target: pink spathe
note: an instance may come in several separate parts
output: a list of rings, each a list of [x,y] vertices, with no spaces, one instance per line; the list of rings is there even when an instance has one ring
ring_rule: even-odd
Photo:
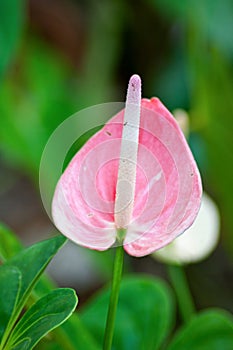
[[[89,140],[73,158],[58,182],[55,192],[52,205],[52,213],[55,225],[68,238],[80,245],[97,250],[106,250],[115,243],[117,236],[117,228],[126,228],[126,235],[123,242],[124,248],[129,254],[137,257],[147,255],[169,243],[191,226],[197,215],[200,206],[202,191],[201,181],[199,172],[186,140],[175,119],[157,98],[129,101],[129,89],[127,103],[136,109],[137,119],[140,123],[140,127],[132,139],[127,141],[133,145],[131,149],[135,159],[125,158],[131,168],[130,176],[122,181],[122,186],[119,187],[119,165],[122,161],[122,153],[124,128],[128,124],[125,120],[127,109],[121,111],[106,123],[104,127]],[[123,205],[118,206],[116,214],[116,198],[117,188],[120,192],[117,197],[123,196]],[[140,90],[140,80],[133,76],[136,81],[136,88]],[[125,222],[123,213],[128,213]],[[133,127],[137,128],[137,122]]]

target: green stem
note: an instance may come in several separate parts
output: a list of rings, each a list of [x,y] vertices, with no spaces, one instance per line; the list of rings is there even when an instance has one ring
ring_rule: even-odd
[[[180,266],[171,265],[167,265],[168,274],[176,294],[178,304],[179,308],[180,314],[184,323],[188,322],[192,316],[195,312],[195,308],[192,296],[189,288],[188,283],[184,269]]]
[[[104,339],[103,350],[111,350],[112,343],[114,331],[115,320],[118,301],[120,286],[121,278],[122,274],[123,264],[124,253],[123,246],[118,246],[116,249],[114,265],[113,272],[112,286],[109,305],[108,313],[105,331]]]

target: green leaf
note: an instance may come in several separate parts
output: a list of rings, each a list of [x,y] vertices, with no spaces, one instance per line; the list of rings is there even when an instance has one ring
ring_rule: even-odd
[[[0,224],[0,261],[4,262],[21,251],[23,248],[22,244],[20,242],[17,237],[13,234],[13,232],[6,227],[6,226],[1,223]]]
[[[195,316],[188,324],[178,331],[170,345],[167,350],[222,350],[229,350],[233,349],[233,318],[231,314],[223,310],[215,310],[211,310],[205,311]]]
[[[23,340],[15,346],[14,347],[12,350],[27,350],[30,343],[30,339],[25,339]]]
[[[8,324],[7,330],[5,332],[2,341],[3,346],[12,328],[24,306],[34,286],[38,280],[44,270],[52,258],[67,239],[64,236],[60,235],[48,240],[37,243],[30,247],[24,250],[17,255],[11,259],[6,262],[5,267],[16,267],[20,271],[22,279],[21,280],[21,287],[19,293],[16,307],[14,311]]]
[[[78,313],[73,313],[69,319],[57,329],[51,333],[49,337],[44,337],[40,342],[36,349],[41,350],[76,350],[76,349],[83,350],[87,349],[90,350],[100,350],[103,348],[97,345],[97,342],[93,339],[92,335],[81,322],[77,314]]]
[[[0,269],[0,341],[2,337],[6,328],[10,320],[11,316],[14,311],[20,289],[21,275],[19,271],[16,267],[7,266],[1,266]]]
[[[4,262],[23,250],[24,248],[23,246],[15,234],[7,227],[2,223],[0,221],[0,261]],[[44,274],[43,274],[35,287],[33,291],[34,296],[38,298],[43,296],[48,293],[52,290],[54,289],[54,284],[49,278],[49,277]]]
[[[33,287],[48,264],[59,249],[63,245],[66,240],[64,236],[60,235],[55,237],[35,244],[24,250],[17,255],[11,259],[7,261],[6,266],[15,266],[19,269],[22,274],[22,283],[20,292],[19,297],[19,303],[24,302]]]
[[[24,20],[25,4],[25,0],[1,0],[0,3],[0,58],[1,56],[0,63],[0,78],[2,78],[3,74],[13,57],[19,44],[20,39],[22,32]]]
[[[166,285],[160,280],[150,277],[142,276],[144,277],[128,277],[122,281],[117,312],[115,330],[112,349],[122,350],[126,349],[143,350],[154,350],[158,349],[169,333],[172,327],[174,310],[173,299],[170,291]],[[81,314],[80,318],[98,342],[99,344],[103,344],[103,338],[109,299],[109,289],[103,291],[94,298],[85,308]]]
[[[12,347],[17,344],[27,340],[27,344],[24,348],[28,350],[32,349],[41,338],[50,331],[58,326],[66,320],[71,314],[75,310],[77,303],[77,297],[74,290],[70,289],[62,288],[64,289],[57,289],[42,298],[38,301],[26,312],[22,318],[15,327],[11,337],[10,336],[8,347],[9,345]]]

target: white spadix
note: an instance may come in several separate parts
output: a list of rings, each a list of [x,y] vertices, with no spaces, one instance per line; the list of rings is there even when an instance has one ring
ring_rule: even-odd
[[[127,92],[126,105],[124,115],[124,117],[119,165],[116,190],[115,209],[114,208],[115,220],[116,228],[126,228],[131,221],[134,202],[136,175],[137,162],[138,144],[140,121],[141,93],[141,78],[137,75],[133,75],[130,79]]]

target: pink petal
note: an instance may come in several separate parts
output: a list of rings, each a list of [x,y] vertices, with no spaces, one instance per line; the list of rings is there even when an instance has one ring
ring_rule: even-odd
[[[55,225],[62,233],[76,243],[93,249],[104,250],[108,248],[115,242],[116,236],[116,231],[114,221],[114,208],[116,187],[123,120],[123,110],[113,118],[97,133],[91,138],[73,158],[58,182],[55,192],[52,205],[52,214]]]
[[[135,208],[141,208],[141,213],[138,217],[135,212],[134,220],[128,230],[124,247],[129,254],[136,256],[144,256],[162,247],[170,242],[177,236],[187,229],[193,222],[198,212],[200,205],[202,190],[200,175],[191,152],[183,135],[177,123],[173,117],[158,99],[154,98],[150,100],[142,100],[141,124],[140,137],[140,144],[138,156],[138,166],[143,168],[146,173],[147,181],[151,186],[147,186],[147,192],[140,196],[139,192],[143,193],[143,189],[138,185],[138,192],[135,197]],[[147,200],[145,205],[145,196],[147,196]]]
[[[76,215],[71,209],[67,200],[64,196],[64,193],[61,180],[60,180],[56,188],[55,194],[53,200],[52,213],[54,222],[56,226],[63,234],[76,243],[83,246],[87,247],[91,249],[104,250],[108,249],[115,241],[115,228],[111,225],[107,225],[101,228],[97,227],[92,224],[88,224],[80,219],[80,216]],[[88,217],[92,215],[90,212]]]

